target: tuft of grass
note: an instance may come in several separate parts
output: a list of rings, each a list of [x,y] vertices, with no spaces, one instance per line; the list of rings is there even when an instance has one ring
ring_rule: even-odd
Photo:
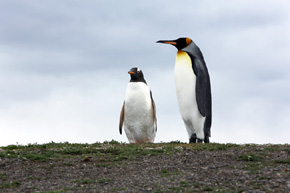
[[[53,191],[45,191],[40,193],[58,193],[67,192],[71,189],[67,188],[62,188],[64,189]]]
[[[251,153],[249,154],[244,154],[239,156],[238,159],[240,161],[248,161],[252,162],[263,161],[263,157],[259,155]]]
[[[16,187],[20,186],[22,183],[19,181],[14,181],[12,182],[7,182],[0,184],[0,189],[3,189]]]
[[[169,144],[187,144],[179,141],[180,140],[177,140],[169,142]]]
[[[174,187],[169,187],[170,192],[171,191],[178,192],[182,192],[183,191],[183,187],[177,186],[172,186]]]
[[[227,144],[211,143],[206,143],[208,144],[200,143],[194,143],[196,144],[192,144],[191,149],[194,150],[202,150],[200,151],[204,150],[213,151],[226,150],[238,147],[240,146],[236,144]]]
[[[189,184],[189,182],[181,180],[179,183],[180,183],[180,186],[185,187],[187,187]]]
[[[288,159],[274,160],[275,163],[282,164],[290,164],[290,160],[288,157]]]
[[[111,181],[111,179],[109,178],[100,178],[96,181],[98,182],[96,183],[105,184]]]
[[[249,162],[245,167],[245,169],[249,171],[251,175],[252,174],[256,174],[259,173],[261,167],[263,167],[263,165],[257,162]]]
[[[73,166],[75,164],[72,163],[66,162],[61,165],[63,166]]]
[[[213,188],[209,186],[205,186],[204,188],[203,186],[203,191],[213,191]]]
[[[7,175],[4,173],[0,173],[0,180],[2,181],[6,181],[7,179]]]
[[[104,141],[104,144],[112,144],[113,145],[118,144],[122,144],[122,143],[115,140],[110,140],[112,141]]]
[[[113,188],[112,191],[113,192],[122,192],[127,190],[129,188],[125,187],[115,187],[117,188]]]
[[[165,169],[165,168],[160,171],[162,177],[167,177],[174,176],[182,174],[178,169],[175,169],[171,171],[169,169]]]
[[[26,180],[36,180],[40,181],[42,179],[39,177],[30,176],[26,178],[28,179]]]
[[[84,178],[86,179],[79,179],[72,181],[75,183],[86,185],[84,184],[90,184],[95,182],[95,180],[88,179]]]

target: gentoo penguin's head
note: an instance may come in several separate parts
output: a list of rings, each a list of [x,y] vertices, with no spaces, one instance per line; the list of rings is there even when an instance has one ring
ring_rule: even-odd
[[[142,70],[137,67],[133,67],[133,69],[132,67],[128,73],[129,75],[130,73],[131,78],[130,82],[142,82],[146,83],[145,78],[144,80],[144,76]]]
[[[175,40],[160,40],[155,43],[161,43],[170,44],[174,46],[179,50],[180,50],[188,46],[192,41],[190,38],[179,38]]]

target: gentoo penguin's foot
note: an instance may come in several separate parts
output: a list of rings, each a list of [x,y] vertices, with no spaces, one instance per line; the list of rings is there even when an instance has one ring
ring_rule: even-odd
[[[202,143],[204,141],[201,139],[197,138],[197,143]]]
[[[210,143],[209,138],[210,137],[206,135],[204,141],[204,143]]]
[[[192,134],[189,140],[189,143],[196,143],[197,138],[196,134]]]

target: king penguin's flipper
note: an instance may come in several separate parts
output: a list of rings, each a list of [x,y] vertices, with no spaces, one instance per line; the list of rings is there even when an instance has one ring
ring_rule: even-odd
[[[206,65],[202,54],[199,48],[195,44],[194,42],[190,42],[195,46],[190,46],[183,49],[190,57],[192,62],[192,67],[194,72],[196,76],[196,98],[198,106],[199,112],[200,112],[202,116],[206,116],[206,96],[208,80],[209,80],[207,69],[205,67]]]
[[[119,130],[120,134],[122,134],[122,128],[124,120],[124,113],[125,103],[124,101],[120,115]]]

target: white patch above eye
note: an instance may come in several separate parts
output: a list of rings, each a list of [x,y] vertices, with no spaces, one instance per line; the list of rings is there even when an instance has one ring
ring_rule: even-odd
[[[137,67],[137,72],[140,72],[142,70],[138,68]]]

